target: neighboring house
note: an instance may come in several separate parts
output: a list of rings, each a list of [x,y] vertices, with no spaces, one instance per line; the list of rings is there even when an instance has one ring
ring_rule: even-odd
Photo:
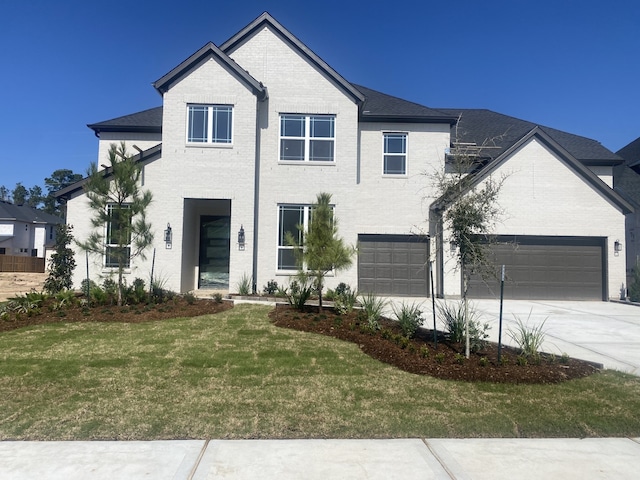
[[[4,201],[0,201],[0,255],[28,256],[45,258],[47,248],[51,248],[55,245],[56,225],[64,223],[63,219],[54,216],[37,209],[24,205],[17,205]]]
[[[614,167],[614,189],[635,207],[635,212],[626,215],[626,243],[624,247],[625,251],[628,283],[632,278],[632,271],[635,266],[640,264],[640,137],[618,151],[616,154],[624,159],[624,164]]]
[[[341,236],[359,249],[352,268],[328,279],[329,288],[343,281],[360,290],[384,295],[429,296],[429,266],[433,260],[437,296],[460,296],[461,282],[445,232],[437,225],[441,211],[428,173],[444,170],[448,151],[459,143],[483,145],[489,138],[494,142],[474,180],[480,184],[489,175],[507,176],[499,201],[506,214],[494,232],[512,243],[495,247],[499,262],[506,262],[510,280],[505,293],[512,298],[570,298],[604,300],[617,296],[625,281],[625,260],[614,253],[614,242],[624,237],[624,216],[634,208],[612,189],[612,168],[622,160],[597,142],[485,110],[433,109],[350,83],[266,12],[218,47],[210,42],[153,84],[162,97],[162,107],[90,125],[100,140],[98,165],[105,163],[109,143],[124,140],[143,167],[142,186],[155,194],[147,217],[156,230],[154,270],[168,288],[183,292],[204,288],[235,291],[242,276],[251,276],[258,291],[272,278],[284,286],[296,271],[292,248],[284,241],[286,231],[296,232],[296,224],[308,225],[311,204],[319,192],[330,192]],[[68,202],[67,218],[79,240],[89,234],[91,213],[81,181],[56,193]],[[152,254],[131,266],[129,278],[149,278]],[[96,279],[113,272],[102,258],[93,258],[89,273]],[[477,285],[470,290],[473,296],[495,295],[495,290]],[[87,271],[78,268],[74,280],[78,286]]]

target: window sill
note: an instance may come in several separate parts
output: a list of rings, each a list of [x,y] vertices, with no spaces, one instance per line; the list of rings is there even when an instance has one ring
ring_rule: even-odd
[[[337,162],[333,161],[307,161],[299,160],[301,161],[285,160],[279,160],[277,164],[284,165],[296,165],[319,166],[335,166]]]
[[[188,148],[214,148],[231,149],[235,146],[231,143],[232,144],[214,143],[187,143],[186,146]]]
[[[401,178],[405,179],[409,177],[408,176],[407,174],[382,174],[382,178],[386,178],[393,179],[393,178],[397,179]]]

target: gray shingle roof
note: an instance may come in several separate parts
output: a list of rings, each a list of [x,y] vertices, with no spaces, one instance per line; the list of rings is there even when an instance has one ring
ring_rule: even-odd
[[[455,115],[432,109],[422,105],[392,96],[370,89],[366,87],[353,84],[364,95],[365,99],[360,110],[360,118],[364,121],[388,121],[423,122],[454,123],[456,119]]]
[[[488,110],[484,109],[445,109],[438,110],[460,118],[458,124],[452,127],[451,137],[453,142],[475,143],[479,145],[491,144],[501,148],[491,149],[484,151],[490,158],[494,158],[516,143],[520,139],[537,126],[578,160],[588,165],[614,165],[622,163],[622,159],[595,140],[565,132]]]
[[[64,223],[63,219],[26,205],[17,205],[4,201],[0,201],[0,220],[25,222],[26,223],[34,223],[57,224]]]
[[[638,138],[616,152],[618,155],[624,159],[626,164],[631,167],[640,167],[640,137]]]
[[[161,106],[139,112],[88,125],[97,135],[102,131],[113,132],[130,132],[153,133],[161,133],[162,129],[162,117],[163,107]]]

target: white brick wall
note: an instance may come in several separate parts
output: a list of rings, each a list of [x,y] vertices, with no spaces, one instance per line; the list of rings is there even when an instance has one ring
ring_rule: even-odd
[[[624,238],[624,225],[622,212],[595,190],[586,180],[579,176],[538,140],[533,139],[505,161],[493,175],[497,179],[505,177],[498,202],[504,213],[492,233],[506,235],[587,236],[607,237],[608,243],[608,290],[611,297],[618,298],[621,285],[626,283],[624,275],[624,255],[614,255],[613,248],[614,240]],[[445,259],[450,259],[445,266],[445,295],[460,295],[460,276],[448,251],[448,238],[445,232]]]

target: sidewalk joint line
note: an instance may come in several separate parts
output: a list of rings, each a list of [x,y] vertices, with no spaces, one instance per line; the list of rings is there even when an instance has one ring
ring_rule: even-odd
[[[211,440],[207,439],[200,452],[196,461],[187,478],[187,480],[192,480],[195,474],[208,447],[209,441]]]
[[[442,467],[452,480],[456,480],[455,476],[447,466],[445,463],[438,455],[425,438],[421,438],[422,441],[430,452]]]

